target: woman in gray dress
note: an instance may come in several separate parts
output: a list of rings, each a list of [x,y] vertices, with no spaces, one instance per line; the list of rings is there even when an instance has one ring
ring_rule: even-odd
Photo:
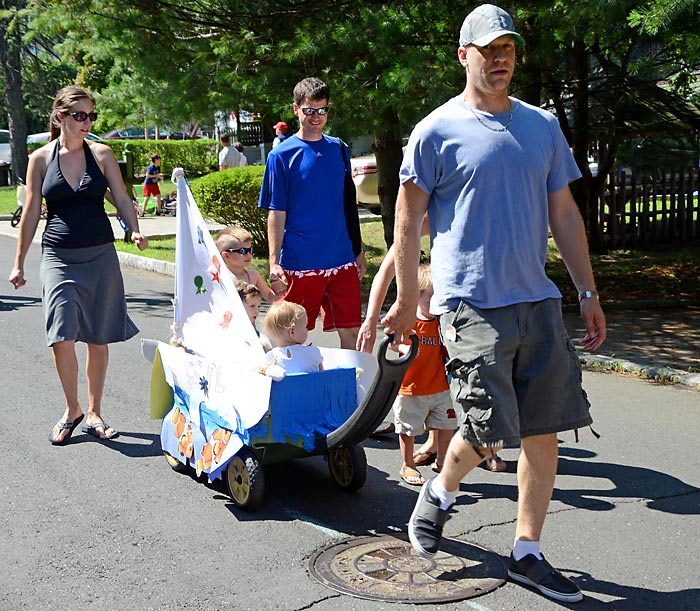
[[[25,285],[24,262],[38,225],[42,196],[47,202],[47,222],[42,238],[42,252],[40,272],[48,345],[52,348],[55,365],[65,397],[65,411],[48,436],[53,445],[66,444],[77,426],[85,419],[82,430],[102,440],[112,439],[119,433],[101,417],[101,404],[108,362],[108,343],[127,340],[139,331],[127,314],[123,282],[114,245],[114,236],[104,208],[105,193],[110,190],[110,198],[121,217],[133,231],[132,239],[142,251],[147,247],[147,238],[140,233],[137,215],[126,189],[112,149],[103,144],[85,140],[96,118],[94,97],[76,86],[62,88],[56,95],[50,120],[51,141],[30,155],[27,173],[27,201],[21,220],[16,256],[9,280],[17,289]],[[86,415],[78,399],[78,365],[75,347],[76,340],[87,344],[86,372],[88,391],[88,407]]]

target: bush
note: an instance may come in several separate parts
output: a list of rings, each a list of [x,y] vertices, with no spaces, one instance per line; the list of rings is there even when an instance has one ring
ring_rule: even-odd
[[[147,167],[151,162],[151,155],[158,153],[161,157],[161,166],[163,174],[168,177],[174,168],[183,167],[188,176],[200,176],[207,173],[209,166],[214,165],[218,166],[218,142],[211,139],[183,140],[124,140],[113,139],[102,141],[112,148],[117,159],[123,159],[124,150],[127,145],[133,155],[134,161],[134,175],[143,176]]]
[[[191,182],[191,190],[202,215],[225,225],[236,225],[246,229],[252,236],[256,255],[268,256],[267,211],[259,209],[257,205],[264,172],[264,166],[248,166],[241,168],[236,168],[210,173]]]
[[[208,139],[184,140],[150,140],[136,139],[130,140],[109,139],[100,141],[112,148],[118,160],[122,160],[124,156],[124,151],[127,146],[134,156],[134,171],[136,178],[144,176],[145,170],[151,162],[151,156],[156,153],[161,155],[162,163],[161,167],[164,175],[169,176],[173,169],[177,167],[184,168],[188,176],[200,176],[206,174],[210,166],[214,165],[218,168],[218,150],[219,146],[216,140]],[[46,143],[34,143],[27,146],[30,153]]]

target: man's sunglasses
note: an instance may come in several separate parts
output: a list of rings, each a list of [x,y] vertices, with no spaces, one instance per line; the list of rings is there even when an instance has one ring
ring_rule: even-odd
[[[312,116],[315,114],[322,116],[326,115],[329,111],[329,107],[328,106],[321,108],[315,108],[301,107],[300,109],[304,115],[308,116]]]
[[[75,112],[65,112],[62,114],[70,115],[75,121],[80,122],[85,122],[89,118],[91,122],[95,122],[98,117],[98,113],[96,112],[87,113],[82,111],[77,111]]]
[[[242,255],[253,254],[253,248],[251,247],[243,247],[241,248],[234,248],[226,249],[226,252],[233,253],[233,252],[238,253]]]

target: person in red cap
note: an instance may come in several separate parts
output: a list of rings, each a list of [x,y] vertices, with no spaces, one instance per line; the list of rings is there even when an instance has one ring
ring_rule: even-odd
[[[273,127],[275,131],[276,136],[273,142],[272,148],[274,149],[280,144],[288,137],[286,133],[288,129],[287,123],[282,121],[278,121]]]

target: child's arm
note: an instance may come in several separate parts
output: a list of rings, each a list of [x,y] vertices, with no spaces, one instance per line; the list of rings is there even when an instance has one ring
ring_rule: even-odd
[[[387,294],[388,288],[395,275],[395,269],[394,265],[395,259],[394,246],[392,244],[372,282],[365,319],[359,330],[356,345],[356,349],[364,352],[371,353],[373,349],[376,337],[376,329],[378,324],[382,306]],[[428,218],[426,213],[421,228],[421,236],[429,234]]]
[[[267,301],[271,303],[279,299],[279,296],[275,294],[269,286],[265,282],[260,274],[256,270],[252,269],[247,271],[249,271],[253,278],[252,284],[258,288],[263,298]]]
[[[359,330],[356,345],[356,349],[364,352],[371,353],[373,349],[376,337],[376,329],[379,321],[382,305],[385,299],[389,286],[395,275],[394,260],[395,260],[394,247],[392,244],[372,282],[365,319]]]

